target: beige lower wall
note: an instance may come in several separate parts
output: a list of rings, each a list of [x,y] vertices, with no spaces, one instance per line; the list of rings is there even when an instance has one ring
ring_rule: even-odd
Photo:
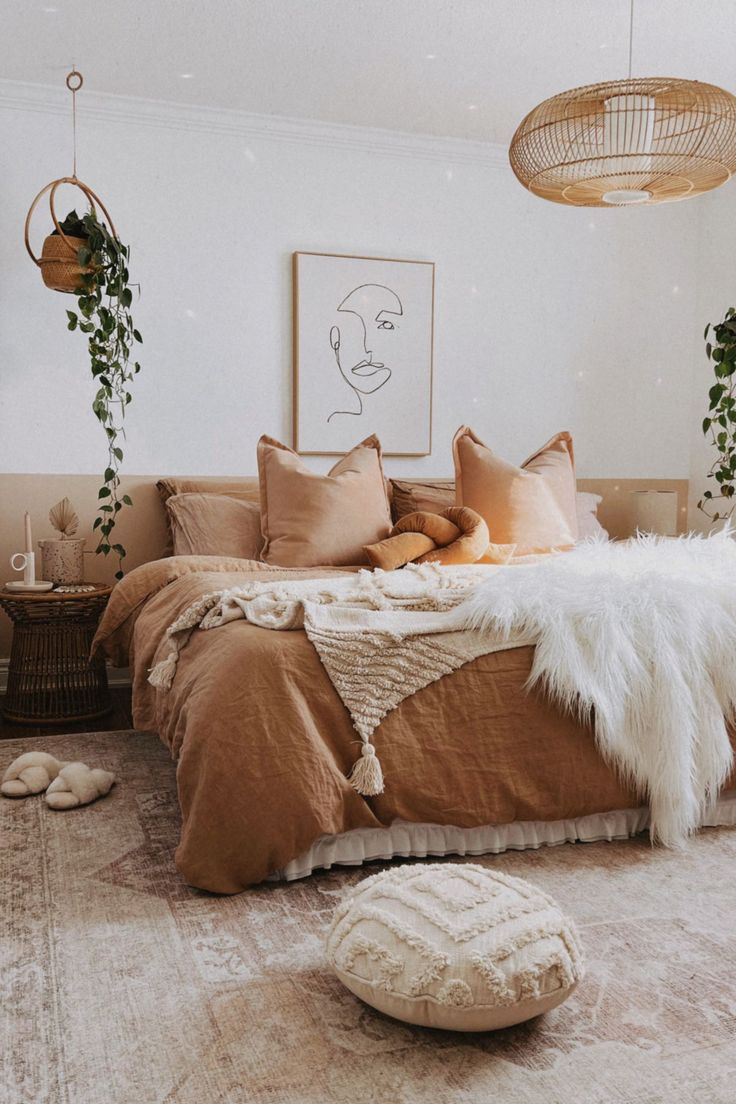
[[[10,555],[24,548],[23,514],[27,509],[31,516],[34,542],[55,535],[48,520],[49,508],[66,495],[70,498],[80,518],[79,536],[86,538],[89,551],[85,558],[85,578],[91,582],[112,582],[117,563],[113,559],[95,555],[93,551],[96,542],[92,534],[99,484],[98,475],[0,474],[0,583],[15,577],[9,566]],[[128,554],[125,563],[127,570],[159,557],[165,547],[166,537],[164,513],[155,486],[156,476],[129,476],[122,479],[122,492],[131,495],[133,507],[122,510],[115,538],[126,547]],[[635,490],[677,490],[679,498],[681,531],[686,529],[688,480],[647,480],[579,479],[579,488],[604,496],[598,515],[613,537],[625,537],[631,532],[629,494]],[[0,613],[0,661],[10,655],[11,625],[4,613]]]

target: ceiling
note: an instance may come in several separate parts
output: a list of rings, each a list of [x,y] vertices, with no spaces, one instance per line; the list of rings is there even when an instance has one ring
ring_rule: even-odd
[[[83,73],[88,90],[298,118],[476,140],[507,142],[522,116],[542,98],[576,85],[627,75],[629,0],[1,0],[0,78],[61,86],[72,60]],[[736,0],[636,0],[633,75],[679,76],[717,83],[736,92]]]

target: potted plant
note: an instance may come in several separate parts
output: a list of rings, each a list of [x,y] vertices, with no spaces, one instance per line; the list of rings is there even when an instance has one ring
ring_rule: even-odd
[[[85,539],[75,537],[79,524],[79,519],[69,499],[65,497],[52,508],[49,514],[49,521],[60,536],[39,540],[38,544],[41,549],[41,578],[56,584],[82,584],[84,575],[83,556]]]
[[[698,506],[713,522],[730,519],[736,506],[736,385],[736,308],[729,308],[722,322],[705,326],[706,356],[712,361],[715,380],[709,391],[709,411],[702,424],[702,431],[718,451],[707,477],[715,482],[716,487],[705,490]],[[708,339],[712,328],[712,340]]]
[[[130,310],[132,298],[128,267],[130,251],[98,218],[95,209],[80,217],[75,210],[70,212],[58,226],[59,238],[77,243],[77,310],[67,310],[69,330],[79,330],[87,336],[91,373],[98,387],[91,407],[106,433],[108,457],[102,484],[98,492],[99,512],[93,527],[100,532],[96,552],[107,556],[112,553],[118,557],[117,579],[123,576],[122,562],[127,553],[122,544],[112,542],[111,537],[120,509],[133,503],[127,494],[120,494],[120,466],[124,456],[120,441],[124,436],[124,421],[126,409],[132,398],[129,385],[141,367],[133,358],[134,345],[143,340],[134,325]]]

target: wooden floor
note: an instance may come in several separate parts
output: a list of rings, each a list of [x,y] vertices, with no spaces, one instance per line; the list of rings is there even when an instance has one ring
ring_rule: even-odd
[[[23,725],[12,722],[6,722],[0,714],[0,739],[20,739],[38,736],[45,734],[52,735],[94,731],[113,731],[133,728],[131,712],[131,690],[127,687],[117,687],[110,690],[113,707],[111,714],[93,721],[87,721],[75,724],[68,723],[61,725]],[[0,712],[2,708],[2,697],[0,697]]]

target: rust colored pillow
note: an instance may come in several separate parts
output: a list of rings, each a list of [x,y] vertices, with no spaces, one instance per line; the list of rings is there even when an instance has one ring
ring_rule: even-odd
[[[453,441],[457,502],[476,511],[487,521],[491,542],[504,545],[515,544],[517,556],[573,547],[577,538],[576,483],[572,437],[566,432],[558,433],[519,467],[498,457],[478,439],[469,427],[463,425],[457,432]]]
[[[513,554],[513,548],[501,550],[489,545],[487,523],[474,511],[464,507],[450,507],[440,514],[428,512],[416,512],[401,518],[387,539],[364,549],[372,565],[385,570],[393,570],[409,562],[436,562],[442,564],[467,564],[476,562],[482,557],[487,557],[486,562],[507,562]]]
[[[173,540],[173,554],[177,556],[186,555],[215,555],[255,560],[259,560],[262,542],[259,506],[255,503],[240,500],[221,494],[184,493],[170,496],[165,503]]]
[[[327,475],[312,472],[293,450],[269,437],[263,435],[257,445],[260,487],[262,532],[265,542],[261,558],[269,564],[292,567],[355,565],[367,563],[364,546],[386,538],[391,526],[389,502],[383,473],[380,443],[375,436],[368,437],[337,462]]]
[[[392,495],[392,516],[396,522],[408,514],[419,512],[439,513],[455,504],[455,485],[453,479],[415,480],[407,480],[391,479]]]

